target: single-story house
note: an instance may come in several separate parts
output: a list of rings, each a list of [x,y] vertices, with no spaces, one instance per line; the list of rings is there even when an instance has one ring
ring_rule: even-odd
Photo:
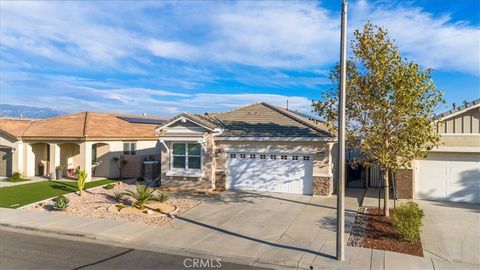
[[[438,115],[434,117],[434,123],[436,130],[441,136],[440,145],[431,151],[425,159],[417,159],[414,163],[414,183],[404,183],[413,188],[412,192],[416,198],[459,202],[480,203],[480,99],[479,99]]]
[[[76,168],[87,171],[89,181],[92,176],[99,177],[119,177],[120,170],[113,157],[124,158],[128,162],[123,169],[123,176],[136,177],[141,175],[142,162],[146,159],[159,159],[161,145],[155,132],[155,128],[165,123],[166,118],[91,112],[83,112],[44,119],[22,119],[0,118],[0,176],[7,177],[14,172],[21,172],[25,177],[53,175],[57,166],[64,166],[64,176]]]
[[[202,115],[182,113],[156,129],[162,146],[161,161],[161,186],[186,188],[223,190],[227,189],[248,190],[302,194],[329,195],[333,192],[333,178],[332,149],[336,138],[329,133],[323,123],[299,113],[265,103],[258,103],[222,113],[206,113]]]

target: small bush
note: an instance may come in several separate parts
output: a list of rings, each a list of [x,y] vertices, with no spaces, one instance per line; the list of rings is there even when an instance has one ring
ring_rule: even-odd
[[[13,173],[11,177],[8,180],[8,181],[13,182],[19,182],[23,180],[24,180],[22,174],[20,172],[16,172],[14,173]]]
[[[145,180],[144,179],[143,177],[137,177],[136,180],[137,181],[141,182]]]
[[[54,208],[58,210],[64,210],[68,207],[69,203],[69,199],[66,197],[62,195],[61,195],[57,197],[53,200],[54,202]]]
[[[168,200],[169,199],[168,194],[167,194],[163,192],[161,193],[158,195],[157,194],[156,200],[160,202],[164,202]]]
[[[415,242],[419,239],[421,227],[423,226],[423,221],[424,213],[417,203],[413,202],[407,202],[398,207],[395,211],[392,217],[392,223],[396,231],[401,237],[404,240],[410,242]]]
[[[79,191],[79,195],[82,196],[82,193],[85,186],[86,180],[86,179],[88,175],[85,171],[81,170],[83,171],[77,171],[77,175],[76,173],[77,179],[77,186]]]
[[[114,188],[115,185],[113,184],[109,184],[105,186],[104,185],[104,189],[110,190]]]
[[[114,197],[116,202],[120,202],[124,194],[122,192],[114,191]]]

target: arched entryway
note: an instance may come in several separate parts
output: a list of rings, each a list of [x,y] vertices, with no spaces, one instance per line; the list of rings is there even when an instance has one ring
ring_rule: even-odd
[[[81,162],[80,157],[80,148],[79,144],[73,143],[64,143],[59,145],[60,149],[60,164],[59,166],[63,168],[63,176],[67,178],[73,178],[75,173],[80,167]]]
[[[110,149],[109,144],[105,143],[94,143],[92,146],[92,177],[110,177],[112,168],[112,154],[110,153]]]
[[[32,165],[29,166],[34,166],[34,167],[33,171],[35,176],[46,176],[48,175],[50,163],[49,146],[47,143],[35,143],[31,145],[32,149],[32,152],[34,156],[34,161]]]

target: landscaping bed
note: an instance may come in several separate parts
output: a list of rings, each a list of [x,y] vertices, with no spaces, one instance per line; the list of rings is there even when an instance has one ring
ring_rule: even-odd
[[[136,187],[131,183],[125,183],[121,182],[110,189],[106,189],[103,187],[99,187],[84,191],[82,197],[75,193],[65,195],[69,201],[69,205],[65,210],[61,211],[55,210],[53,206],[54,200],[45,201],[29,207],[27,209],[34,211],[50,212],[61,213],[71,215],[116,220],[123,220],[141,223],[154,226],[161,226],[171,220],[176,216],[181,215],[201,203],[193,200],[181,199],[170,199],[163,203],[162,209],[171,209],[176,211],[172,215],[165,213],[158,214],[149,210],[148,205],[145,211],[133,211],[134,209],[127,211],[117,211],[113,209],[119,204],[115,197],[115,192],[120,192],[128,189],[132,190]],[[158,209],[156,202],[151,204]]]
[[[350,234],[347,245],[352,246],[362,247],[390,251],[423,257],[423,251],[420,239],[419,238],[413,242],[409,242],[401,239],[400,235],[396,231],[392,223],[391,219],[385,217],[381,215],[382,211],[380,211],[376,208],[360,208],[359,210]],[[394,213],[394,209],[390,209],[390,216],[392,217]]]

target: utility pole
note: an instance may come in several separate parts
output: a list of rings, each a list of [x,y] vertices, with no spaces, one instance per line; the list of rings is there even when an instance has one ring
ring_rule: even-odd
[[[340,66],[341,67],[339,96],[338,127],[338,166],[337,181],[337,216],[336,259],[340,261],[345,261],[345,237],[344,233],[345,223],[345,208],[344,204],[345,198],[345,120],[346,76],[346,42],[347,8],[346,0],[342,0],[341,35]]]

